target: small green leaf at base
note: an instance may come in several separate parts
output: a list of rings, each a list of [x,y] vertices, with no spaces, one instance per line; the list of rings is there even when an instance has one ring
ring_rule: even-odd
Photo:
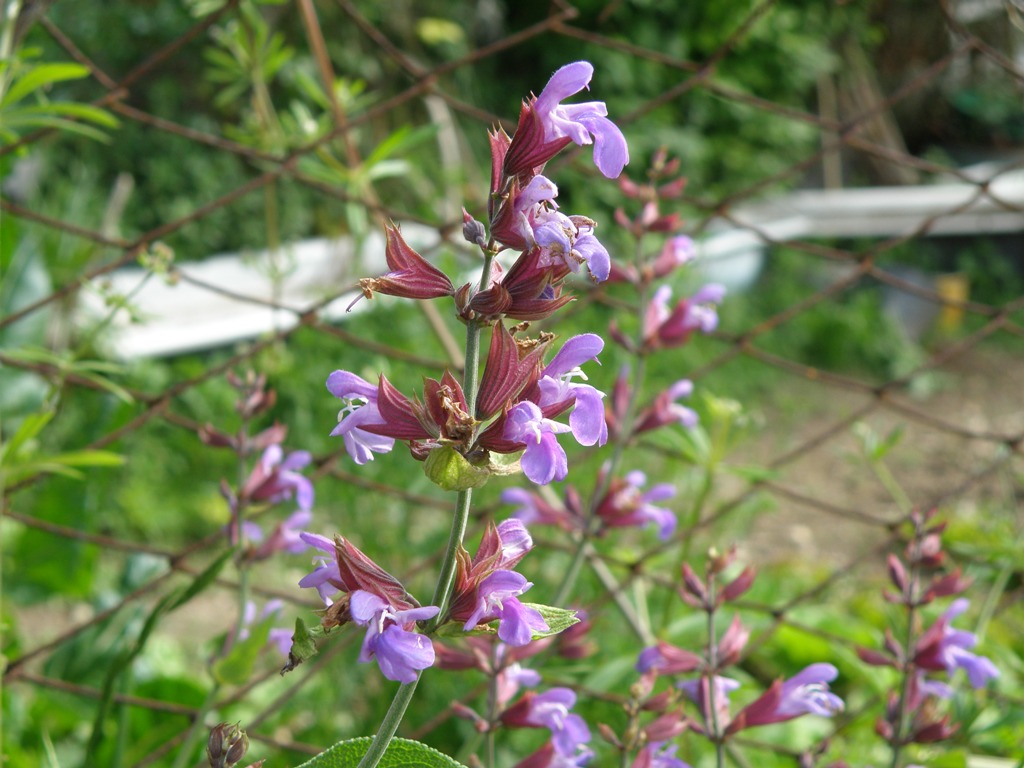
[[[440,752],[419,742],[395,737],[390,743],[385,753],[378,764],[378,768],[465,768],[465,766]],[[297,768],[356,768],[374,740],[370,737],[360,737],[336,744],[310,760],[302,764]]]
[[[491,474],[487,467],[479,467],[472,464],[452,446],[443,446],[430,452],[425,462],[424,470],[428,478],[438,486],[449,491],[462,491],[480,487],[488,481]]]
[[[549,629],[545,632],[534,631],[532,635],[533,640],[558,634],[580,621],[575,610],[564,609],[552,606],[529,603],[523,603],[523,607],[535,609],[540,613]]]
[[[300,664],[315,656],[318,652],[316,641],[326,636],[328,632],[320,623],[308,628],[301,618],[296,618],[295,631],[292,637],[292,644],[289,654],[289,659],[281,671],[282,675],[293,670]]]

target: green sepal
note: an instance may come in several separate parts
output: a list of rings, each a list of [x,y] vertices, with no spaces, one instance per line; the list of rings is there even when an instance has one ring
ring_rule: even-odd
[[[395,737],[389,744],[386,751],[378,764],[378,768],[466,768],[463,764],[419,742]],[[301,765],[297,768],[356,768],[374,740],[370,737],[360,737],[338,743]]]
[[[464,456],[451,446],[442,446],[431,451],[425,461],[424,470],[428,478],[434,483],[443,489],[450,491],[462,491],[483,486],[488,480],[492,474],[489,468],[477,466],[470,463]]]

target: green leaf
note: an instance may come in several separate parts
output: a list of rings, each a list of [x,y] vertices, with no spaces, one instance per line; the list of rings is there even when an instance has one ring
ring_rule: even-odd
[[[125,462],[125,458],[119,454],[101,450],[81,450],[50,456],[46,460],[71,467],[103,467],[120,466]]]
[[[575,610],[564,609],[547,605],[527,603],[522,603],[525,607],[537,610],[543,618],[549,629],[545,632],[534,631],[532,635],[533,640],[558,634],[580,621]]]
[[[387,750],[378,764],[379,768],[466,768],[462,764],[424,744],[407,739],[395,738],[390,743]],[[372,743],[372,737],[359,737],[336,744],[297,768],[355,768]]]
[[[18,453],[25,444],[35,438],[52,419],[55,415],[55,410],[48,408],[39,412],[27,415],[21,425],[9,441],[0,447],[0,466],[4,465]]]
[[[255,667],[257,658],[267,644],[270,631],[277,618],[274,614],[250,627],[250,633],[244,640],[236,641],[227,654],[216,661],[211,670],[214,677],[221,684],[243,685],[251,680]]]
[[[88,104],[62,101],[57,101],[33,106],[20,107],[10,113],[17,116],[42,116],[53,115],[90,121],[105,127],[116,128],[120,123],[114,116],[104,110]]]
[[[428,478],[438,486],[449,491],[461,491],[480,487],[485,484],[490,477],[491,473],[487,468],[478,467],[472,464],[452,446],[445,446],[431,451],[424,464],[424,470]]]
[[[6,105],[18,101],[31,92],[49,85],[55,82],[78,79],[88,76],[89,70],[81,65],[70,63],[55,63],[53,64],[45,64],[32,67],[12,85],[0,104]]]
[[[292,671],[300,664],[315,656],[318,652],[316,641],[325,637],[330,633],[320,623],[308,628],[302,619],[297,617],[288,662],[282,670],[282,674]]]

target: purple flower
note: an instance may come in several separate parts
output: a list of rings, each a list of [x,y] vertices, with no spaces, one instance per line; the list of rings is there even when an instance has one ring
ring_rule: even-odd
[[[247,479],[241,491],[241,498],[276,503],[294,497],[301,510],[308,510],[312,508],[314,497],[312,482],[297,471],[311,462],[311,455],[305,451],[294,451],[285,456],[280,444],[272,444],[266,448],[260,460]]]
[[[730,722],[729,703],[729,694],[740,687],[740,682],[734,679],[720,676],[714,676],[714,691],[713,702],[716,718],[720,727]],[[712,721],[710,714],[712,705],[707,677],[700,677],[695,679],[682,682],[677,685],[690,699],[698,705],[706,724],[710,725]]]
[[[717,327],[718,321],[717,312],[714,305],[721,303],[725,294],[724,286],[717,284],[707,284],[688,299],[682,299],[670,310],[671,287],[662,285],[655,293],[645,312],[644,325],[645,346],[652,348],[677,346],[686,342],[695,331],[709,333]]]
[[[570,427],[544,417],[540,408],[532,402],[524,401],[512,407],[508,412],[504,430],[504,439],[525,444],[526,448],[520,462],[524,473],[532,482],[542,485],[549,483],[553,480],[563,480],[568,474],[567,459],[564,449],[558,444],[555,434],[570,432]]]
[[[637,757],[631,768],[692,768],[687,763],[674,756],[679,746],[661,741],[655,741],[647,745]]]
[[[951,677],[958,668],[963,668],[967,674],[972,687],[977,688],[985,687],[988,681],[999,676],[999,671],[988,657],[976,655],[969,650],[977,644],[976,634],[966,631],[951,628],[951,621],[968,609],[970,603],[965,597],[954,601],[936,622],[919,640],[914,660],[920,668],[931,670],[945,670]]]
[[[609,277],[611,266],[609,254],[593,233],[596,225],[591,219],[583,216],[567,216],[558,211],[558,205],[553,201],[558,193],[556,185],[544,176],[538,174],[516,197],[514,210],[517,218],[515,237],[522,239],[515,245],[523,245],[525,251],[539,245],[541,252],[536,265],[541,268],[563,266],[574,273],[578,272],[580,264],[586,263],[593,278],[600,283]]]
[[[499,619],[498,638],[511,646],[518,647],[526,645],[531,641],[533,631],[548,631],[548,626],[539,612],[522,604],[517,597],[533,586],[522,575],[509,570],[496,570],[481,581],[477,590],[477,606],[465,623],[464,630],[470,631],[479,625],[495,618]]]
[[[597,334],[580,334],[569,339],[544,369],[538,383],[541,393],[539,405],[544,407],[572,400],[575,405],[570,416],[570,427],[576,440],[582,445],[605,445],[608,434],[603,401],[604,394],[590,385],[574,382],[575,378],[588,380],[580,367],[589,360],[597,361],[597,355],[603,350],[604,342]]]
[[[640,673],[646,673],[653,670],[663,674],[677,674],[690,672],[698,668],[702,662],[702,658],[696,654],[663,641],[659,641],[656,645],[645,648],[638,656],[636,668]],[[686,686],[695,685],[697,681],[691,681],[680,686],[687,690]]]
[[[838,677],[838,670],[832,665],[825,662],[810,665],[782,684],[781,697],[775,711],[775,717],[789,719],[804,714],[812,714],[826,717],[830,717],[844,709],[844,703],[839,697],[829,691],[828,683]]]
[[[828,683],[838,677],[838,670],[832,665],[825,662],[810,665],[784,682],[776,681],[768,691],[737,714],[734,723],[729,727],[732,732],[743,728],[782,722],[807,714],[830,717],[844,710],[844,702],[829,690]]]
[[[248,539],[260,544],[252,553],[253,559],[264,559],[280,551],[297,554],[306,550],[309,546],[301,537],[301,529],[307,527],[312,520],[312,514],[309,510],[299,509],[294,512],[287,518],[276,525],[268,539],[264,535],[263,530],[253,521],[243,521],[243,528]]]
[[[672,497],[676,494],[676,488],[670,484],[658,484],[642,494],[641,489],[646,483],[646,475],[641,471],[634,471],[627,474],[623,480],[614,482],[609,493],[600,503],[597,513],[608,527],[625,527],[652,524],[658,529],[659,538],[666,540],[672,536],[677,522],[675,514],[667,508],[656,506],[653,502],[661,501]]]
[[[513,662],[501,668],[497,675],[495,695],[495,699],[499,708],[503,708],[519,691],[521,687],[533,688],[541,682],[541,675],[534,670],[523,667],[519,662]],[[499,643],[496,650],[496,655],[499,659],[507,652],[508,646]]]
[[[608,178],[617,178],[629,160],[627,144],[620,130],[607,117],[607,109],[604,102],[588,102],[563,106],[560,102],[588,87],[594,71],[592,65],[585,61],[578,61],[564,66],[556,71],[535,101],[533,108],[544,126],[545,140],[549,142],[558,138],[567,137],[580,146],[594,144],[594,161],[599,170]]]
[[[651,404],[638,417],[635,432],[639,433],[660,428],[667,425],[677,423],[690,430],[697,425],[699,418],[695,411],[676,402],[679,398],[688,397],[693,393],[693,383],[687,379],[681,379],[659,394]]]
[[[511,567],[522,559],[533,547],[533,541],[522,519],[511,518],[500,523],[497,527],[497,531],[501,546],[501,555],[496,566],[498,569]]]
[[[538,495],[521,488],[509,488],[502,491],[500,499],[503,503],[517,505],[517,509],[512,513],[515,518],[526,524],[560,525],[568,528],[572,528],[572,520],[570,515],[564,507],[556,507],[546,501]]]
[[[378,388],[356,375],[342,370],[335,370],[327,379],[327,389],[342,401],[342,407],[338,415],[338,425],[330,432],[331,436],[342,435],[347,452],[360,466],[373,459],[373,453],[389,453],[393,447],[395,439],[369,432],[361,428],[370,425],[381,425],[385,423],[377,407]]]
[[[339,568],[336,558],[336,549],[334,541],[322,535],[305,532],[300,532],[300,539],[308,545],[326,552],[328,556],[320,555],[313,559],[318,566],[310,573],[299,581],[300,588],[315,588],[326,606],[330,606],[333,602],[330,596],[336,592],[338,588],[330,582],[341,582],[341,577]]]
[[[570,688],[556,687],[535,696],[529,702],[529,710],[525,718],[525,724],[547,728],[551,733],[555,751],[562,756],[575,758],[583,747],[591,738],[590,730],[583,719],[578,715],[570,712],[576,701],[576,695]]]
[[[367,627],[358,661],[364,663],[375,657],[382,673],[387,679],[403,683],[410,683],[416,680],[419,670],[430,667],[434,661],[434,650],[431,641],[423,635],[410,631],[409,627],[415,622],[432,618],[440,611],[435,605],[398,611],[379,596],[362,590],[351,592],[349,609],[354,623]]]

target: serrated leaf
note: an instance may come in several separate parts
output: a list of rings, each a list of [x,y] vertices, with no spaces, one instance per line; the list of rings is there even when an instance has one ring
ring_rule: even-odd
[[[390,743],[385,753],[378,764],[378,768],[466,768],[462,764],[424,744],[407,739],[395,738]],[[297,768],[356,768],[373,741],[372,737],[360,737],[338,743],[319,755],[302,764]]]
[[[547,605],[528,603],[522,603],[524,607],[534,609],[540,613],[549,629],[545,632],[534,631],[531,636],[534,640],[555,635],[574,625],[580,621],[575,610],[565,609]]]

